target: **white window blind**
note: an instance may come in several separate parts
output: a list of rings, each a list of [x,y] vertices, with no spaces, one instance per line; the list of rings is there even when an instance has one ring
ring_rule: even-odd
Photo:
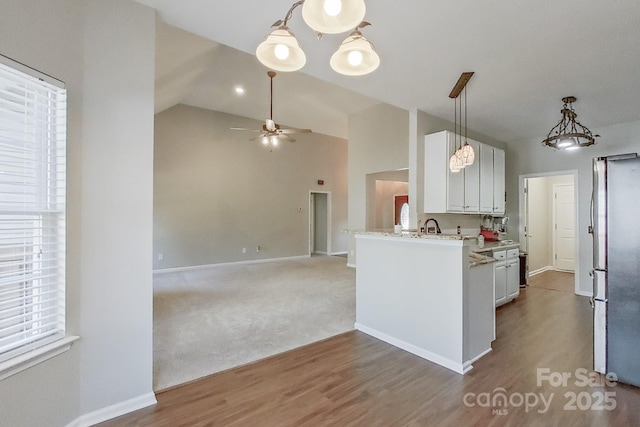
[[[66,186],[66,90],[59,82],[0,57],[0,362],[29,352],[65,336],[65,222]]]

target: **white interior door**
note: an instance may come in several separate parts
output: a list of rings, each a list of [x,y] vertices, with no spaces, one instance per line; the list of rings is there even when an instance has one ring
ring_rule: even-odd
[[[574,271],[575,261],[575,209],[574,184],[556,184],[554,187],[554,265],[556,269],[570,271]]]

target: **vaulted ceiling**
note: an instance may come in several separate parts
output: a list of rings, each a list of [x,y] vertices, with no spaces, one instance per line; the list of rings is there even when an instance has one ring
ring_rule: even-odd
[[[325,35],[321,40],[305,25],[298,8],[288,24],[300,41],[307,56],[307,64],[300,72],[279,74],[274,81],[274,119],[286,125],[311,128],[318,132],[346,137],[348,114],[382,101],[407,110],[416,109],[453,121],[453,101],[447,96],[463,70],[476,72],[468,86],[468,123],[470,128],[499,140],[511,141],[544,136],[560,118],[561,98],[572,94],[579,99],[574,105],[580,121],[591,128],[640,120],[640,9],[636,0],[540,0],[536,1],[462,0],[453,1],[409,0],[398,1],[368,0],[365,19],[373,24],[363,31],[381,57],[381,67],[369,76],[349,77],[336,74],[329,66],[328,59],[346,35]],[[254,58],[255,49],[277,19],[282,19],[293,2],[289,0],[212,1],[208,0],[136,0],[157,9],[160,21],[171,25],[159,24],[157,62],[157,111],[179,102],[263,120],[268,114],[268,79],[265,68]],[[245,87],[245,95],[239,96],[232,90],[237,84]]]

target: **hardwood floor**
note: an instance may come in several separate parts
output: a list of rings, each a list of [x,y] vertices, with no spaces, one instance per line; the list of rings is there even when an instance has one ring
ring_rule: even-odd
[[[528,285],[533,287],[559,291],[573,293],[575,292],[575,273],[549,270],[529,277]]]
[[[104,423],[100,426],[460,426],[628,426],[640,424],[640,389],[620,384],[609,386],[592,384],[602,378],[596,374],[590,386],[583,384],[580,368],[590,374],[592,363],[592,312],[587,298],[532,286],[522,290],[521,297],[497,310],[497,339],[493,344],[493,351],[475,363],[472,371],[465,377],[359,332],[351,332],[252,364],[210,376],[157,394],[158,404]],[[550,376],[570,375],[565,385],[538,378],[538,369],[547,369]],[[606,404],[604,392],[611,393],[606,399],[617,406],[613,410],[591,409],[591,405]],[[497,397],[501,394],[507,398],[505,407]]]

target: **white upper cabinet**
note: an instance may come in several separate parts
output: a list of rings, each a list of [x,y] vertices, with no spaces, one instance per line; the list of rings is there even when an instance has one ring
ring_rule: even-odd
[[[479,161],[480,165],[480,203],[479,212],[485,214],[492,214],[494,210],[494,148],[485,144],[481,144],[480,151],[480,157]]]
[[[424,212],[435,213],[497,213],[495,207],[500,205],[494,200],[496,194],[504,194],[504,151],[472,140],[468,140],[469,144],[473,147],[475,155],[475,162],[456,173],[449,171],[449,160],[456,149],[453,132],[443,131],[425,136]],[[498,162],[501,157],[502,170],[497,175],[502,177],[502,188],[499,192],[495,189],[496,181],[500,180],[494,171],[495,158],[495,152],[502,152],[498,156]],[[504,212],[504,195],[502,199],[502,212]]]
[[[493,214],[505,214],[505,208],[505,151],[496,148],[494,151],[494,164],[493,168],[494,174],[493,180],[494,194],[494,201]]]
[[[475,154],[475,159],[473,164],[466,167],[458,173],[464,173],[464,199],[463,212],[478,213],[479,209],[480,169],[479,155],[481,143],[469,139],[468,142],[473,149]]]

